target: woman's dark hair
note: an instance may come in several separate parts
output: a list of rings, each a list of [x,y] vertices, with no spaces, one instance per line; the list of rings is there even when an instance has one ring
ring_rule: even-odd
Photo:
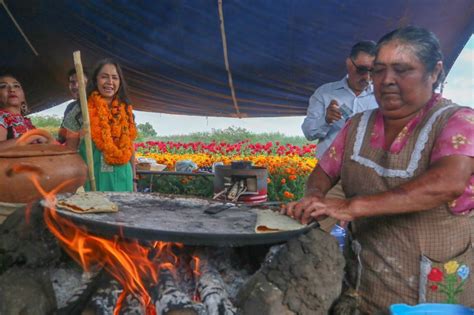
[[[97,62],[96,66],[95,66],[93,71],[92,76],[88,81],[87,90],[87,95],[90,96],[94,91],[98,91],[97,80],[97,76],[102,68],[107,64],[110,64],[115,66],[120,79],[120,85],[118,90],[117,95],[120,101],[130,105],[130,101],[128,95],[127,89],[127,85],[124,78],[122,70],[119,64],[114,60],[110,58],[106,58]]]
[[[10,72],[1,72],[0,74],[0,78],[4,78],[7,77],[12,78],[18,81],[20,84],[21,86],[21,81],[18,76],[13,74]],[[25,100],[22,104],[20,108],[21,113],[24,117],[25,116],[29,113],[29,109],[27,104],[26,101],[26,94],[25,96]],[[0,104],[0,108],[2,108],[4,104]],[[24,89],[23,92],[25,95]],[[23,90],[23,87],[22,88]]]
[[[0,72],[0,78],[5,78],[7,77],[15,79],[15,80],[21,84],[22,80],[20,77],[15,74],[11,72]]]
[[[443,60],[443,55],[441,50],[439,41],[435,34],[422,27],[412,26],[407,26],[395,30],[385,35],[378,41],[376,49],[376,54],[378,54],[381,47],[392,41],[398,40],[411,46],[415,54],[424,65],[426,69],[427,73],[433,73],[438,62]],[[437,80],[433,85],[433,90],[435,90],[443,81],[445,77],[444,67],[438,76]]]

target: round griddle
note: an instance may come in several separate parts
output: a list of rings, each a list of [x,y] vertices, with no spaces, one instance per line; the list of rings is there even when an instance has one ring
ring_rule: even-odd
[[[126,238],[153,241],[179,242],[188,245],[227,246],[236,246],[277,243],[296,237],[308,231],[313,225],[309,225],[297,230],[273,232],[269,233],[255,233],[255,227],[258,208],[239,205],[234,206],[224,205],[225,210],[214,214],[205,213],[206,210],[219,208],[223,203],[198,198],[176,197],[157,194],[125,193],[105,193],[107,197],[118,205],[119,211],[115,213],[93,213],[79,214],[58,208],[58,213],[62,216],[85,228],[88,232],[99,236],[110,237],[114,235],[121,235]]]

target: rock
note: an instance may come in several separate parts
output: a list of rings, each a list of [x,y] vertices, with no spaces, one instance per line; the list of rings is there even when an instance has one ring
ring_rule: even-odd
[[[49,273],[48,268],[55,265],[61,260],[62,254],[58,243],[44,224],[42,208],[36,203],[30,208],[20,208],[10,215],[0,227],[0,314],[5,315],[14,314],[37,315],[50,314],[56,310],[56,300]]]
[[[285,305],[280,302],[283,300],[283,293],[277,286],[266,280],[264,276],[261,274],[255,276],[252,280],[253,284],[240,292],[245,292],[245,299],[242,295],[240,299],[245,301],[241,309],[242,314],[276,315],[274,314],[283,315],[295,315],[295,313],[289,310]]]
[[[39,204],[35,204],[30,208],[20,208],[10,215],[0,227],[0,274],[9,268],[15,266],[22,266],[31,269],[48,266],[55,264],[61,259],[62,255],[58,242],[45,226],[43,218],[43,211]]]
[[[0,276],[0,314],[5,315],[16,315],[20,314],[37,315],[51,314],[56,308],[56,303],[55,296],[47,269],[27,270],[23,268],[19,268],[13,267]]]
[[[345,262],[336,239],[327,233],[317,229],[313,229],[306,234],[290,241],[275,254],[272,261],[264,263],[260,269],[256,272],[242,288],[237,299],[237,304],[242,310],[244,314],[257,314],[261,315],[272,314],[296,314],[307,315],[328,314],[331,306],[341,293]]]

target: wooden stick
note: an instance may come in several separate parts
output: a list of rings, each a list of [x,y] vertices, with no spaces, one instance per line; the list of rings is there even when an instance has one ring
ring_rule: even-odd
[[[89,175],[90,186],[92,191],[96,191],[96,185],[93,160],[92,145],[89,115],[86,94],[84,76],[82,64],[81,59],[80,51],[75,51],[73,54],[74,62],[78,81],[79,85],[79,96],[82,114],[83,120],[84,139],[86,148],[86,159],[88,167]]]
[[[237,101],[235,90],[233,83],[232,73],[231,72],[228,58],[227,43],[224,22],[224,20],[222,4],[222,0],[218,0],[218,8],[220,23],[220,28],[223,48],[223,52],[225,65],[228,76],[228,81],[231,93],[233,103],[237,118],[243,118]]]
[[[0,2],[3,6],[5,10],[18,30],[35,55],[38,56],[39,56],[39,54],[30,41],[12,14],[6,4],[4,0],[0,0]]]

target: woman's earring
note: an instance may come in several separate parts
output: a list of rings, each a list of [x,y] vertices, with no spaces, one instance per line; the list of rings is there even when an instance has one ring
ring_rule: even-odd
[[[23,102],[21,105],[20,110],[22,115],[25,116],[27,113],[28,115],[28,107],[26,103],[27,102]]]

